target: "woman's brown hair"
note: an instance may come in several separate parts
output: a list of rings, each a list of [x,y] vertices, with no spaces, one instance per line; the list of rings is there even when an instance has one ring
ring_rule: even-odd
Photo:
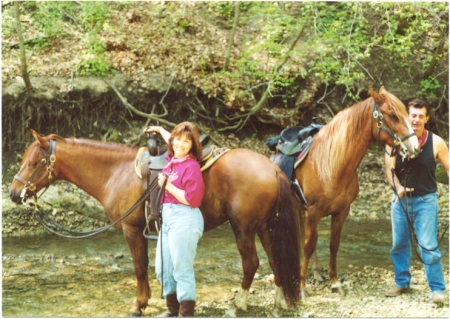
[[[202,155],[202,146],[200,142],[200,134],[197,128],[193,123],[189,122],[182,122],[177,125],[173,130],[169,139],[168,144],[168,157],[174,157],[173,142],[174,138],[184,135],[192,141],[192,147],[190,153],[200,162]]]

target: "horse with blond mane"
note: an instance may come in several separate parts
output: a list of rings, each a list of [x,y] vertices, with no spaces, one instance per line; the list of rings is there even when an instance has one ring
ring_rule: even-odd
[[[418,140],[409,122],[406,107],[398,98],[381,87],[379,93],[369,89],[371,97],[352,106],[339,113],[315,135],[308,154],[304,160],[296,163],[294,177],[301,186],[306,202],[304,206],[297,200],[295,206],[300,212],[300,216],[304,217],[306,205],[306,236],[304,250],[304,257],[301,272],[301,295],[306,297],[306,278],[309,260],[315,251],[318,237],[317,227],[319,221],[322,217],[331,215],[332,220],[331,224],[330,255],[328,272],[334,292],[345,293],[337,277],[336,263],[342,227],[350,211],[350,205],[355,199],[359,191],[358,178],[358,167],[373,140],[377,140],[381,143],[390,145],[403,156],[416,157],[420,151]]]

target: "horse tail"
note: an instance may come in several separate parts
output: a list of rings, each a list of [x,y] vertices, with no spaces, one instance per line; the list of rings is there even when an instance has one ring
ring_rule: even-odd
[[[290,183],[282,171],[276,170],[279,188],[278,196],[274,206],[271,218],[269,222],[269,226],[271,230],[271,249],[273,261],[278,268],[279,282],[284,294],[284,296],[289,304],[294,305],[299,301],[300,283],[300,253],[299,230],[299,218],[298,214],[294,209],[292,202],[292,195]]]

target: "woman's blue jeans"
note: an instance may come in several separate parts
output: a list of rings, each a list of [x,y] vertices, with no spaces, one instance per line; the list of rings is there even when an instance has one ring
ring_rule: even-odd
[[[408,197],[405,203],[405,195],[395,204],[395,194],[391,203],[391,219],[392,225],[393,245],[390,254],[394,267],[395,281],[397,286],[401,288],[409,288],[411,277],[410,269],[411,257],[411,243],[410,228],[405,213],[406,206],[409,214],[409,218],[415,229],[419,243],[423,248],[419,248],[421,257],[424,262],[424,268],[429,287],[432,292],[443,292],[446,288],[440,251],[437,249],[438,245],[437,237],[438,219],[438,203],[436,194],[432,193],[421,197]],[[414,238],[412,243],[416,244]]]
[[[163,222],[158,238],[155,262],[155,269],[157,278],[160,282],[163,288],[163,295],[165,297],[176,292],[177,296],[179,302],[187,300],[196,301],[196,287],[194,269],[194,263],[198,242],[203,234],[204,228],[204,221],[200,209],[180,204],[163,204],[162,217]]]

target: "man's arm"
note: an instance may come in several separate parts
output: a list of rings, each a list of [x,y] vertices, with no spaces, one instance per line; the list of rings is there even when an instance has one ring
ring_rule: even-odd
[[[435,157],[443,166],[448,176],[449,176],[449,150],[444,140],[440,137],[434,134],[433,139],[433,145],[435,153]]]

